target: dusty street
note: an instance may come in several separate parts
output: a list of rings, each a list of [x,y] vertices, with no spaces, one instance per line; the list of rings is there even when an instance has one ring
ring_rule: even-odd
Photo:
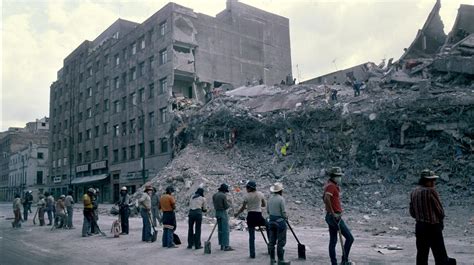
[[[264,243],[262,237],[257,237],[257,257],[254,261],[248,258],[247,241],[247,233],[242,231],[232,231],[231,236],[231,245],[237,250],[233,252],[221,252],[218,248],[216,236],[212,240],[213,253],[209,255],[204,255],[202,250],[187,250],[185,244],[176,249],[162,249],[161,244],[161,231],[158,241],[154,243],[141,243],[141,219],[135,217],[130,220],[130,235],[113,238],[110,234],[110,226],[115,217],[108,215],[101,215],[99,222],[101,228],[108,236],[94,236],[87,238],[81,238],[82,217],[80,208],[76,208],[74,224],[77,228],[73,230],[55,230],[51,231],[51,227],[43,227],[33,226],[31,219],[19,229],[11,228],[11,205],[3,203],[0,207],[0,247],[1,257],[0,264],[112,264],[247,264],[267,264],[269,260],[265,252]],[[416,251],[414,237],[387,235],[374,236],[370,233],[354,227],[355,242],[351,254],[352,260],[358,264],[413,264]],[[310,227],[296,227],[296,232],[307,247],[307,261],[301,261],[297,259],[296,242],[289,232],[286,250],[286,257],[294,264],[328,264],[327,250],[328,235],[326,227],[322,226]],[[459,264],[473,264],[474,254],[474,236],[453,237],[445,236],[448,253],[457,259]],[[186,240],[187,227],[183,221],[178,224],[177,233],[184,243]],[[375,249],[374,245],[395,245],[404,249],[391,251],[384,249],[382,254]],[[211,228],[209,224],[203,224],[203,239],[209,235]],[[111,205],[102,205],[105,211]]]

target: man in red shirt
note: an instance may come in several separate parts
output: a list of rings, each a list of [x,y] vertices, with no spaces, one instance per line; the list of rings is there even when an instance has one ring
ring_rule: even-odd
[[[354,239],[348,227],[341,218],[343,209],[342,210],[340,199],[340,185],[342,176],[344,175],[340,167],[332,167],[326,171],[329,178],[324,187],[323,199],[325,204],[326,211],[326,215],[325,219],[329,227],[330,240],[329,243],[329,254],[332,265],[337,265],[337,261],[335,249],[337,242],[337,235],[339,229],[346,240],[344,245],[344,249],[342,257],[342,264],[349,264],[349,253]]]

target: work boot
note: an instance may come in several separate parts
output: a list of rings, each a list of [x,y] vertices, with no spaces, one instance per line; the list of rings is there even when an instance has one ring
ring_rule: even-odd
[[[278,261],[278,265],[289,265],[292,263],[290,261],[280,260]]]
[[[225,246],[223,250],[226,251],[234,251],[234,249],[230,246]]]
[[[279,262],[280,261],[284,261],[284,250],[282,249],[277,249],[277,254]]]
[[[275,258],[275,250],[274,246],[272,249],[272,247],[268,247],[270,257],[271,263],[271,264],[275,264],[276,263]]]

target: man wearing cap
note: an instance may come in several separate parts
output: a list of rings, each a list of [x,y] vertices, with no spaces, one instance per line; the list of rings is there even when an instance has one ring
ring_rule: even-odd
[[[218,189],[218,192],[213,195],[213,203],[215,211],[215,215],[217,220],[218,232],[218,240],[220,247],[221,245],[221,250],[227,251],[231,251],[235,250],[229,245],[229,232],[230,234],[229,225],[229,219],[227,211],[231,205],[228,200],[226,195],[229,191],[229,186],[223,182]]]
[[[23,204],[24,213],[23,211],[24,217],[24,221],[27,221],[28,217],[28,213],[31,212],[31,206],[33,199],[32,192],[33,191],[29,190],[25,193],[24,197]]]
[[[143,224],[142,233],[142,241],[152,243],[151,225],[150,221],[151,201],[152,186],[150,185],[146,185],[144,191],[142,195],[138,200],[138,202],[142,219]]]
[[[55,209],[55,220],[54,225],[58,228],[63,228],[64,225],[66,220],[66,213],[65,200],[66,196],[64,195],[60,195],[60,196],[56,202]]]
[[[91,198],[93,207],[93,224],[91,227],[91,233],[94,234],[99,234],[98,224],[99,216],[99,209],[98,211],[99,205],[98,199],[99,193],[99,189],[97,188],[93,190],[95,191],[94,192]]]
[[[122,231],[121,234],[124,235],[128,235],[129,231],[129,219],[130,211],[129,207],[130,201],[130,197],[128,194],[127,187],[123,186],[121,189],[119,202],[117,203],[119,207],[119,212]]]
[[[159,223],[162,224],[161,217],[159,209],[159,200],[160,198],[157,192],[156,188],[153,187],[153,191],[151,197],[151,202],[152,222],[155,227],[157,226],[157,219]]]
[[[44,214],[46,203],[45,199],[43,194],[41,194],[40,193],[39,198],[37,205],[38,217],[40,225],[40,226],[44,226],[45,224],[44,218]]]
[[[454,259],[448,258],[445,246],[442,232],[443,228],[443,220],[445,216],[438,192],[435,189],[435,181],[438,177],[433,171],[426,169],[421,172],[418,186],[412,191],[410,198],[410,215],[416,219],[416,228],[415,228],[417,252],[416,263],[418,265],[423,265],[428,264],[429,249],[432,251],[436,264],[455,264]]]
[[[162,246],[169,248],[177,248],[173,241],[173,235],[176,228],[176,219],[174,209],[175,211],[176,205],[175,198],[171,195],[175,191],[172,186],[168,186],[165,191],[165,194],[160,197],[159,204],[159,209],[163,212],[162,219],[163,225]]]
[[[344,248],[341,265],[349,263],[349,255],[354,239],[348,227],[342,219],[342,214],[343,210],[341,206],[340,195],[340,185],[342,176],[344,175],[340,167],[332,167],[326,171],[329,178],[324,187],[323,198],[326,210],[326,215],[325,219],[329,227],[330,240],[329,243],[329,254],[332,265],[337,265],[337,261],[335,249],[337,242],[337,236],[339,229],[345,240]]]
[[[49,223],[46,225],[52,225],[52,223],[54,219],[54,207],[55,201],[53,195],[52,197],[52,193],[47,192],[45,193],[46,199],[46,209],[48,217]]]
[[[192,249],[193,245],[197,249],[202,249],[201,240],[201,226],[202,222],[203,212],[207,212],[207,202],[204,196],[204,188],[198,188],[191,198],[189,205],[188,222],[188,244],[187,248]]]
[[[275,256],[275,245],[277,246],[277,250],[278,264],[288,264],[284,259],[284,246],[286,245],[287,231],[286,221],[287,217],[286,210],[286,204],[284,198],[282,197],[283,189],[284,189],[282,183],[277,182],[270,187],[270,191],[272,195],[268,201],[267,211],[269,215],[269,221],[268,225],[269,229],[269,248],[271,263],[272,264],[276,263]]]
[[[67,220],[66,224],[68,229],[74,229],[73,222],[73,212],[74,200],[72,196],[74,191],[70,190],[69,189],[68,194],[65,199],[65,204],[67,212]]]
[[[14,220],[12,223],[13,228],[21,228],[21,223],[22,219],[21,212],[21,198],[20,194],[15,194],[13,202],[13,206]]]
[[[89,188],[85,194],[83,195],[82,199],[84,207],[83,212],[84,217],[82,231],[82,237],[86,237],[91,235],[91,227],[94,223],[93,217],[94,218],[93,210],[92,197],[95,191],[93,188]]]
[[[266,227],[266,222],[262,215],[262,207],[266,207],[266,204],[264,196],[261,192],[256,190],[257,185],[255,181],[248,181],[246,185],[247,194],[245,195],[244,200],[242,206],[239,210],[234,216],[235,217],[239,216],[246,208],[248,212],[247,217],[247,221],[249,236],[249,248],[250,258],[255,259],[255,227],[259,227],[263,226]]]

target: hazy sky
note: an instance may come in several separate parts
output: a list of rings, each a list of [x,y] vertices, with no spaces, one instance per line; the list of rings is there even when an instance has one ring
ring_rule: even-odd
[[[0,130],[5,130],[9,127],[23,127],[26,122],[49,115],[49,87],[56,78],[57,71],[62,67],[64,58],[86,39],[91,41],[96,37],[119,17],[125,19],[141,23],[169,2],[165,0],[97,0],[93,1],[65,0],[2,0],[0,4],[2,8],[1,74],[0,111]],[[404,48],[409,46],[418,31],[423,25],[436,0],[240,0],[242,2],[289,18],[291,39],[293,74],[298,80],[305,80],[330,72],[368,61],[378,62],[383,58],[399,58]],[[213,16],[225,8],[225,0],[175,0],[174,2],[193,9],[198,12]],[[445,25],[444,32],[449,33],[461,3],[474,4],[474,0],[442,0],[441,16]]]

